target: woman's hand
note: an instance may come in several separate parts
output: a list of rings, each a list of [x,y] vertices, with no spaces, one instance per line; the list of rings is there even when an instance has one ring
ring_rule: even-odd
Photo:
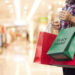
[[[52,21],[53,28],[58,29],[60,29],[60,22],[58,21],[54,21],[53,23]]]
[[[72,15],[68,12],[63,10],[64,11],[61,11],[59,16],[61,20],[66,21],[71,21],[71,19]]]

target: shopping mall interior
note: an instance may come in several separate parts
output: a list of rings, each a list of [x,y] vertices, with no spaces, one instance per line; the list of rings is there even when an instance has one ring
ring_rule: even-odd
[[[37,43],[40,31],[41,32],[47,32],[52,33],[57,35],[59,31],[58,29],[53,28],[52,23],[53,20],[59,20],[59,13],[65,5],[65,0],[0,0],[0,75],[63,75],[62,67],[53,66],[49,65],[44,65],[36,63],[33,62],[35,55]]]

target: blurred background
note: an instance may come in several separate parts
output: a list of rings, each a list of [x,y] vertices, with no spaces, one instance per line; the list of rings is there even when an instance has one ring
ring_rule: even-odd
[[[36,46],[38,39],[39,33],[40,31],[44,32],[49,32],[54,34],[58,34],[59,30],[52,27],[52,21],[57,20],[59,20],[59,13],[65,5],[65,0],[0,0],[0,75],[63,75],[63,72],[61,67],[57,67],[48,65],[44,65],[33,63],[34,55],[35,57]]]

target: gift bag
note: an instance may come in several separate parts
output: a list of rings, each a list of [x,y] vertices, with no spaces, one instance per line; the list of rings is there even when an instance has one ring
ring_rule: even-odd
[[[56,38],[56,35],[53,35],[55,38],[53,39],[53,41],[50,39],[48,40],[47,34],[51,35],[49,33],[41,32],[39,36],[39,39],[37,44],[37,48],[36,49],[35,59],[34,60],[35,63],[45,64],[44,65],[53,65],[53,66],[59,66],[59,67],[75,68],[75,55],[74,55],[74,59],[73,60],[68,60],[68,61],[56,61],[56,60],[54,60],[52,57],[50,57],[47,55],[48,49],[50,48],[53,42],[55,39]],[[74,47],[75,46],[75,40],[72,40],[73,42],[71,42],[73,45],[70,45]],[[72,30],[75,30],[75,28],[73,28]],[[50,44],[50,41],[52,41],[52,43]],[[46,41],[46,43],[43,42],[43,41]],[[44,49],[46,45],[46,49]],[[75,37],[72,38],[75,39]],[[45,44],[43,45],[43,43]],[[45,36],[45,39],[44,36]],[[40,41],[40,40],[42,40]],[[45,35],[46,35],[46,36]],[[46,37],[47,37],[47,38]],[[70,47],[71,48],[71,47]],[[75,48],[74,49],[75,49]]]
[[[34,62],[42,64],[46,64],[49,65],[50,63],[50,57],[46,54],[54,41],[56,37],[57,36],[46,32],[40,32],[38,41],[35,55]]]
[[[73,60],[75,49],[74,45],[75,46],[74,42],[75,38],[74,39],[75,35],[75,29],[73,26],[72,28],[62,29],[59,33],[57,37],[53,43],[47,54],[54,59],[58,61],[58,60],[62,61],[67,60]]]

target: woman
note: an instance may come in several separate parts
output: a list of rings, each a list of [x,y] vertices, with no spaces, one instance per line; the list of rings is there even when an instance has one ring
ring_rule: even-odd
[[[62,29],[62,28],[66,28],[71,27],[75,25],[75,0],[66,0],[66,5],[60,13],[60,17],[59,15],[60,18],[60,22],[57,21],[53,22],[54,27]],[[63,68],[63,74],[66,75],[75,75],[75,69],[71,68]]]

